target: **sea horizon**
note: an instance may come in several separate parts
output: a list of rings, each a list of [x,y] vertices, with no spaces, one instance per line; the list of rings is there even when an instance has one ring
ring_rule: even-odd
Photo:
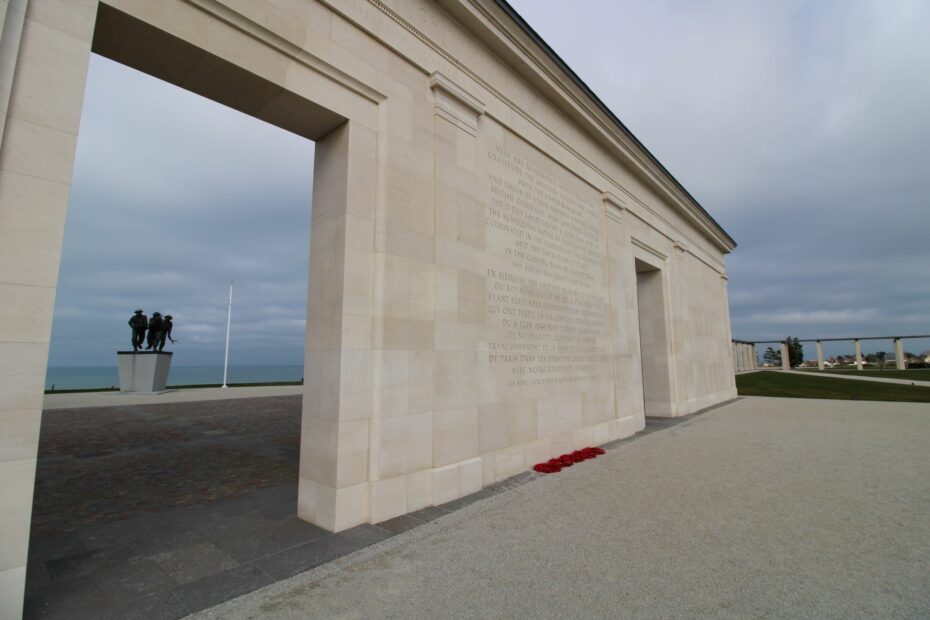
[[[119,387],[118,368],[114,366],[48,366],[46,376],[45,389],[65,390]],[[277,364],[257,365],[229,365],[226,383],[294,382],[303,380],[303,364]],[[223,365],[180,365],[171,367],[168,379],[168,385],[223,384]]]

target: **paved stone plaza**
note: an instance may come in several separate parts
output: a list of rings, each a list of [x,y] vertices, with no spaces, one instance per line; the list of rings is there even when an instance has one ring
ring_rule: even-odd
[[[374,526],[365,524],[333,535],[296,517],[301,396],[286,396],[214,400],[222,394],[215,390],[187,390],[169,395],[175,402],[150,404],[154,397],[141,397],[146,404],[131,405],[132,398],[110,393],[57,395],[47,400],[54,409],[44,412],[33,515],[25,614],[26,618],[177,618],[290,576],[446,514],[473,501],[492,496],[533,477],[528,473],[442,507],[432,507]],[[269,392],[270,388],[236,388],[236,395]],[[120,402],[120,406],[88,407],[90,403]],[[81,408],[63,409],[69,401]]]
[[[138,607],[162,609],[168,617],[224,599],[222,591],[271,582],[269,577],[242,568],[252,560],[326,533],[295,518],[300,409],[300,396],[268,398],[54,410],[44,412],[34,504],[27,586],[26,617],[99,617],[105,610],[122,610],[114,615],[130,615]],[[229,584],[211,586],[218,591],[206,592],[196,584],[201,578],[224,572]],[[166,594],[145,600],[145,595]]]
[[[431,507],[372,526],[364,525],[333,535],[296,517],[298,454],[301,396],[253,397],[269,388],[239,388],[230,391],[243,398],[217,400],[224,394],[215,390],[188,390],[171,394],[167,404],[151,404],[155,397],[142,397],[143,404],[131,404],[138,399],[110,393],[56,395],[48,399],[43,424],[33,516],[25,616],[31,618],[178,618],[332,560],[537,478],[529,471],[439,507]],[[653,420],[647,433],[678,422],[671,420]],[[113,402],[119,406],[88,406]]]
[[[598,458],[479,503],[366,550],[206,612],[204,618],[390,617],[395,618],[481,617],[792,618],[930,618],[930,474],[930,407],[924,404],[744,398],[659,432],[639,437]]]
[[[207,617],[426,617],[614,615],[645,617],[793,616],[844,617],[925,617],[930,609],[930,540],[927,444],[930,434],[930,407],[920,404],[746,398],[693,417],[650,420],[645,432],[611,446],[606,455],[551,476],[526,474],[453,503],[333,535],[295,517],[300,396],[249,399],[63,410],[45,413],[29,570],[26,616],[54,618],[178,618],[266,586],[270,586],[206,612]]]

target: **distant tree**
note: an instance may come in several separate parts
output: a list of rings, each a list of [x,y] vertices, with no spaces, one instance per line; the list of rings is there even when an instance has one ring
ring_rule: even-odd
[[[845,357],[842,355],[837,355],[834,360],[835,365],[842,365],[845,361]]]
[[[770,346],[766,348],[763,354],[763,361],[776,366],[781,366],[781,355],[780,351],[776,351]]]
[[[803,352],[803,347],[797,338],[788,337],[785,341],[787,346],[789,357],[789,364],[791,368],[794,368],[803,365],[804,361]]]
[[[880,351],[875,354],[875,356],[880,365],[880,369],[883,370],[885,366],[887,357],[887,353],[884,351]]]

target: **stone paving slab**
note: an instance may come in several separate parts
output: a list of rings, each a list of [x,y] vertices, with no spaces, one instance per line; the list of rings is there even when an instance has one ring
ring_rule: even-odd
[[[32,525],[33,536],[42,536],[83,526],[120,521],[172,507],[194,506],[289,482],[296,484],[300,421],[300,396],[187,403],[87,408],[44,412],[40,435]]]
[[[657,431],[640,436],[601,457],[477,502],[439,517],[427,527],[415,527],[365,549],[198,614],[193,618],[546,618],[591,617],[670,618],[930,618],[930,406],[924,404],[747,397],[698,417],[649,423]]]
[[[257,559],[332,534],[295,518],[301,399],[300,395],[177,403],[143,404],[44,411],[41,431],[29,559],[25,616],[30,618],[179,617],[273,581],[254,564]]]
[[[376,525],[362,525],[335,535],[296,517],[301,396],[273,397],[54,410],[43,413],[27,580],[25,618],[178,618],[328,562],[437,519],[459,509],[517,487],[539,476],[528,472],[448,504],[425,509]]]

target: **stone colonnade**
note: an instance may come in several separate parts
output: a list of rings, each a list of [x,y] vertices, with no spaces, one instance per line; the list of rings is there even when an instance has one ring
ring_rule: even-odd
[[[734,340],[732,343],[734,362],[734,368],[737,373],[756,370],[758,366],[757,361],[757,352],[755,343]]]
[[[904,351],[904,337],[892,337],[894,350],[895,366],[897,370],[903,370],[907,368],[907,361]],[[861,339],[855,338],[853,339],[854,346],[856,365],[857,370],[862,370],[864,366],[861,344]],[[815,340],[818,369],[825,370],[825,358],[823,348],[823,340]],[[868,339],[882,339],[875,337],[865,338]],[[845,339],[828,339],[838,341]],[[783,348],[785,343],[782,343]]]
[[[854,347],[856,368],[861,371],[864,367],[861,340],[893,340],[895,368],[902,371],[908,367],[904,349],[904,342],[905,338],[912,339],[930,338],[926,335],[918,335],[916,336],[873,337],[851,338],[831,338],[811,340],[800,340],[800,342],[815,342],[818,370],[824,370],[826,366],[823,344],[824,341],[847,341],[852,340]],[[758,341],[754,342],[733,340],[732,345],[734,361],[734,368],[736,373],[754,370],[757,368],[756,348],[757,344],[779,343],[782,361],[781,365],[783,370],[790,370],[790,363],[786,341]]]

